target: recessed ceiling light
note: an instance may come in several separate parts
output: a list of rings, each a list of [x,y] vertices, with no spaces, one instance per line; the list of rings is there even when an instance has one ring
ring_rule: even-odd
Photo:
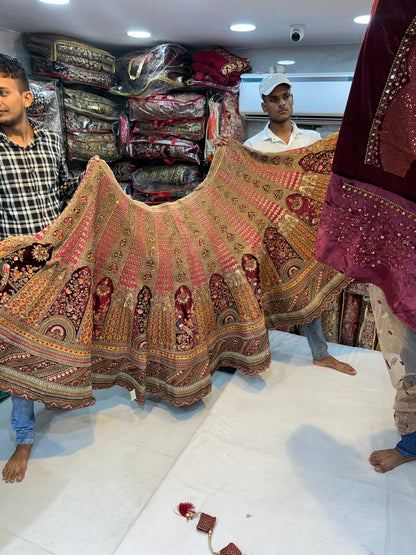
[[[256,26],[252,24],[242,23],[238,24],[234,24],[229,27],[230,31],[241,32],[248,32],[252,31],[256,29]]]
[[[134,38],[149,38],[151,35],[151,33],[146,31],[129,31],[128,30],[127,35]]]
[[[58,5],[64,5],[69,3],[71,1],[69,0],[39,0],[40,2],[49,4]]]
[[[360,24],[368,24],[370,20],[371,15],[361,15],[363,16],[358,16],[354,18],[354,22]]]
[[[291,60],[281,60],[277,61],[278,64],[285,65],[291,65],[295,64],[295,61]]]

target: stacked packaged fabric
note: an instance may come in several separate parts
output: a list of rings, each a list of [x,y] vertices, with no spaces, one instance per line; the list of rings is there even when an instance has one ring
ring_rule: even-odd
[[[56,85],[53,81],[44,82],[36,80],[30,80],[29,84],[33,97],[32,103],[27,110],[27,113],[30,118],[42,124],[49,129],[62,135],[62,109],[59,94]]]
[[[162,135],[157,135],[150,137],[143,135],[135,130],[135,125],[131,122],[126,114],[122,114],[120,117],[119,134],[121,151],[123,155],[135,158],[157,159],[162,160],[168,164],[172,164],[176,161],[185,161],[199,163],[200,159],[200,149],[198,144],[192,142],[173,135],[164,136]]]
[[[31,68],[33,74],[51,77],[75,83],[110,89],[115,66],[115,57],[108,52],[70,38],[53,34],[41,33],[24,33],[22,39],[24,48],[31,54]]]
[[[204,156],[208,163],[212,161],[216,149],[215,141],[219,134],[229,137],[241,143],[245,141],[245,122],[239,112],[238,103],[238,97],[228,92],[224,93],[214,93],[208,100],[208,112],[209,112],[206,130],[205,147]]]
[[[64,88],[64,100],[67,143],[67,156],[69,160],[81,160],[86,161],[96,154],[106,161],[115,161],[122,157],[118,147],[117,135],[112,130],[118,119],[118,109],[117,104],[108,98],[82,90]]]
[[[175,88],[184,87],[187,79],[191,74],[191,66],[192,58],[190,52],[183,46],[173,43],[169,43],[156,46],[148,50],[138,50],[130,52],[116,60],[112,89],[113,93],[131,97],[149,95],[160,92],[167,92]]]
[[[111,169],[117,181],[126,193],[126,194],[131,195],[132,193],[132,188],[133,176],[134,172],[138,169],[139,165],[135,163],[131,160],[119,160],[110,164]]]
[[[133,133],[137,133],[147,137],[161,137],[172,136],[196,142],[204,139],[206,115],[206,100],[205,95],[198,93],[181,92],[168,94],[156,94],[146,97],[132,98],[127,101],[130,122],[134,122]]]
[[[210,51],[199,51],[193,54],[192,65],[193,75],[188,81],[188,86],[205,88],[215,91],[237,93],[241,74],[251,71],[250,61],[246,58],[238,56],[219,46],[215,46]]]
[[[133,186],[132,195],[133,199],[152,205],[175,201],[183,197],[193,191],[202,180],[199,173],[199,169],[197,165],[187,164],[176,164],[172,166],[151,165],[140,168],[133,173]]]
[[[120,118],[120,143],[123,154],[135,158],[161,159],[170,165],[176,161],[200,162],[199,154],[200,150],[197,142],[204,138],[205,128],[206,102],[205,96],[198,93],[179,92],[168,94],[157,94],[146,97],[131,98],[127,101],[128,109],[128,114],[123,114]]]
[[[120,125],[119,130],[121,151],[125,156],[165,162],[162,166],[152,166],[138,170],[133,177],[133,197],[151,203],[176,200],[194,188],[200,181],[198,167],[190,165],[200,163],[200,149],[198,142],[205,138],[206,107],[206,98],[204,94],[193,92],[178,92],[176,93],[160,93],[148,96],[131,98],[127,101],[128,113],[120,115]]]

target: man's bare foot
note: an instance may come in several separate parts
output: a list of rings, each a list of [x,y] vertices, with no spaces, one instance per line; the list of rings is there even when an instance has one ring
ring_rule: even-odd
[[[386,450],[375,451],[370,455],[369,461],[374,467],[375,472],[383,473],[387,472],[404,463],[415,461],[416,457],[409,457],[405,456],[400,453],[395,449],[384,449]]]
[[[348,364],[340,361],[329,355],[329,356],[323,359],[314,359],[313,362],[316,365],[325,367],[329,367],[346,374],[353,375],[357,374],[356,370]]]
[[[7,483],[14,483],[15,481],[20,482],[24,479],[28,461],[32,448],[32,444],[18,444],[15,451],[3,469],[3,480]]]

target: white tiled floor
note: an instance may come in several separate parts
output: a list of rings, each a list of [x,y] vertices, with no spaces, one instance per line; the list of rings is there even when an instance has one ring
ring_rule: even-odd
[[[416,530],[413,524],[416,511],[416,463],[407,464],[386,475],[377,475],[367,461],[370,450],[393,446],[397,440],[391,407],[394,395],[380,353],[331,344],[331,353],[356,367],[358,375],[353,377],[312,365],[305,338],[274,332],[270,334],[272,364],[269,370],[257,376],[217,372],[213,377],[213,393],[191,407],[178,408],[150,396],[142,407],[136,404],[124,388],[96,391],[96,405],[75,411],[48,411],[39,404],[37,437],[26,479],[20,484],[1,484],[0,554],[109,555],[209,555],[210,551],[202,532],[195,532],[195,523],[180,518],[173,512],[177,502],[193,501],[198,509],[218,517],[218,528],[213,537],[214,547],[220,549],[232,540],[248,555],[414,555],[416,542]],[[6,461],[15,445],[9,426],[10,399],[0,403],[0,461]]]

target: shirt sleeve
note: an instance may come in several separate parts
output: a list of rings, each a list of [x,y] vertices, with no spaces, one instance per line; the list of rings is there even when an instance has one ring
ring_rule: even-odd
[[[81,173],[71,173],[68,169],[64,152],[62,152],[60,163],[59,174],[59,190],[61,205],[66,205],[72,197],[79,184],[85,175],[85,171]]]

